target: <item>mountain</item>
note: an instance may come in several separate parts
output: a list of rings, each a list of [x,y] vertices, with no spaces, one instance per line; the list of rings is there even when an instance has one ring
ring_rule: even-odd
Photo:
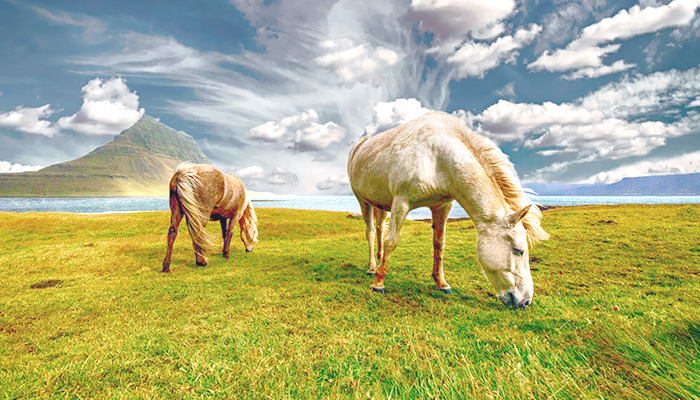
[[[185,133],[177,131],[157,121],[151,117],[144,115],[138,122],[115,137],[108,143],[77,159],[49,166],[34,172],[0,174],[0,197],[83,197],[168,196],[168,183],[177,165],[182,162],[212,163],[201,151],[194,139]]]
[[[625,178],[618,182],[610,184],[571,184],[549,183],[528,183],[523,186],[531,189],[539,195],[546,196],[659,196],[682,195],[700,195],[700,173],[693,174],[648,176],[629,178]]]

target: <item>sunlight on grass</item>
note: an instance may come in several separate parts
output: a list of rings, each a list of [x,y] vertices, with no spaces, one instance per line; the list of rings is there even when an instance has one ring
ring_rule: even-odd
[[[407,221],[389,267],[385,296],[370,293],[365,263],[364,223],[343,213],[259,208],[260,240],[253,253],[246,253],[240,241],[233,242],[229,260],[213,254],[208,268],[196,267],[191,242],[183,223],[174,248],[170,274],[160,274],[169,218],[168,212],[102,215],[80,215],[56,213],[0,213],[0,392],[7,398],[65,397],[110,398],[431,398],[539,399],[555,398],[697,398],[700,394],[700,312],[696,301],[700,288],[700,206],[694,205],[560,207],[546,212],[542,224],[552,237],[530,251],[535,290],[534,305],[520,312],[503,308],[475,262],[475,231],[468,220],[449,223],[445,262],[446,278],[455,291],[449,296],[433,289],[430,223]],[[217,223],[207,227],[220,238]]]

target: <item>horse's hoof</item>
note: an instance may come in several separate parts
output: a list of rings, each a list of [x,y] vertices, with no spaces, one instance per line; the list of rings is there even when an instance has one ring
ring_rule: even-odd
[[[196,262],[196,265],[200,267],[205,267],[209,264],[206,263]]]
[[[168,268],[163,268],[161,272],[162,273],[170,273],[170,269]]]
[[[371,287],[371,290],[374,292],[382,294],[385,294],[385,292],[384,288],[377,288]]]
[[[452,289],[450,288],[440,288],[437,290],[444,292],[442,293],[450,294],[452,293]]]
[[[369,276],[374,276],[376,272],[377,271],[368,271],[365,273]]]

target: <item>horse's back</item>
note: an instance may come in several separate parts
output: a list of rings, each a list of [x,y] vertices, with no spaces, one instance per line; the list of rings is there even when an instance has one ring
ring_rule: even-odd
[[[356,195],[378,205],[389,206],[394,196],[403,195],[416,198],[429,198],[444,199],[449,198],[448,190],[450,169],[454,163],[470,163],[474,161],[471,153],[464,143],[463,136],[470,133],[463,122],[458,118],[444,112],[430,112],[403,125],[369,137],[363,137],[355,146],[351,152],[348,165],[348,172],[352,188]]]
[[[174,174],[170,182],[171,195],[182,191],[186,185],[188,191],[196,194],[199,204],[205,208],[213,208],[220,199],[225,189],[225,181],[224,174],[211,164],[195,164],[183,163],[178,165]]]

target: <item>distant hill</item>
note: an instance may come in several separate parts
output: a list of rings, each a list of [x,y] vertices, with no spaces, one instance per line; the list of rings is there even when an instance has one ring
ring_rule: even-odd
[[[168,183],[177,165],[182,162],[212,163],[201,151],[194,139],[185,133],[177,131],[157,121],[149,116],[143,116],[138,122],[118,135],[113,140],[84,156],[74,160],[49,166],[34,172],[0,174],[0,197],[114,197],[129,196],[139,197],[168,195]]]
[[[571,184],[549,183],[528,183],[524,186],[543,196],[659,196],[682,195],[700,195],[700,173],[693,174],[649,176],[629,178],[625,178],[618,182],[611,184]]]

